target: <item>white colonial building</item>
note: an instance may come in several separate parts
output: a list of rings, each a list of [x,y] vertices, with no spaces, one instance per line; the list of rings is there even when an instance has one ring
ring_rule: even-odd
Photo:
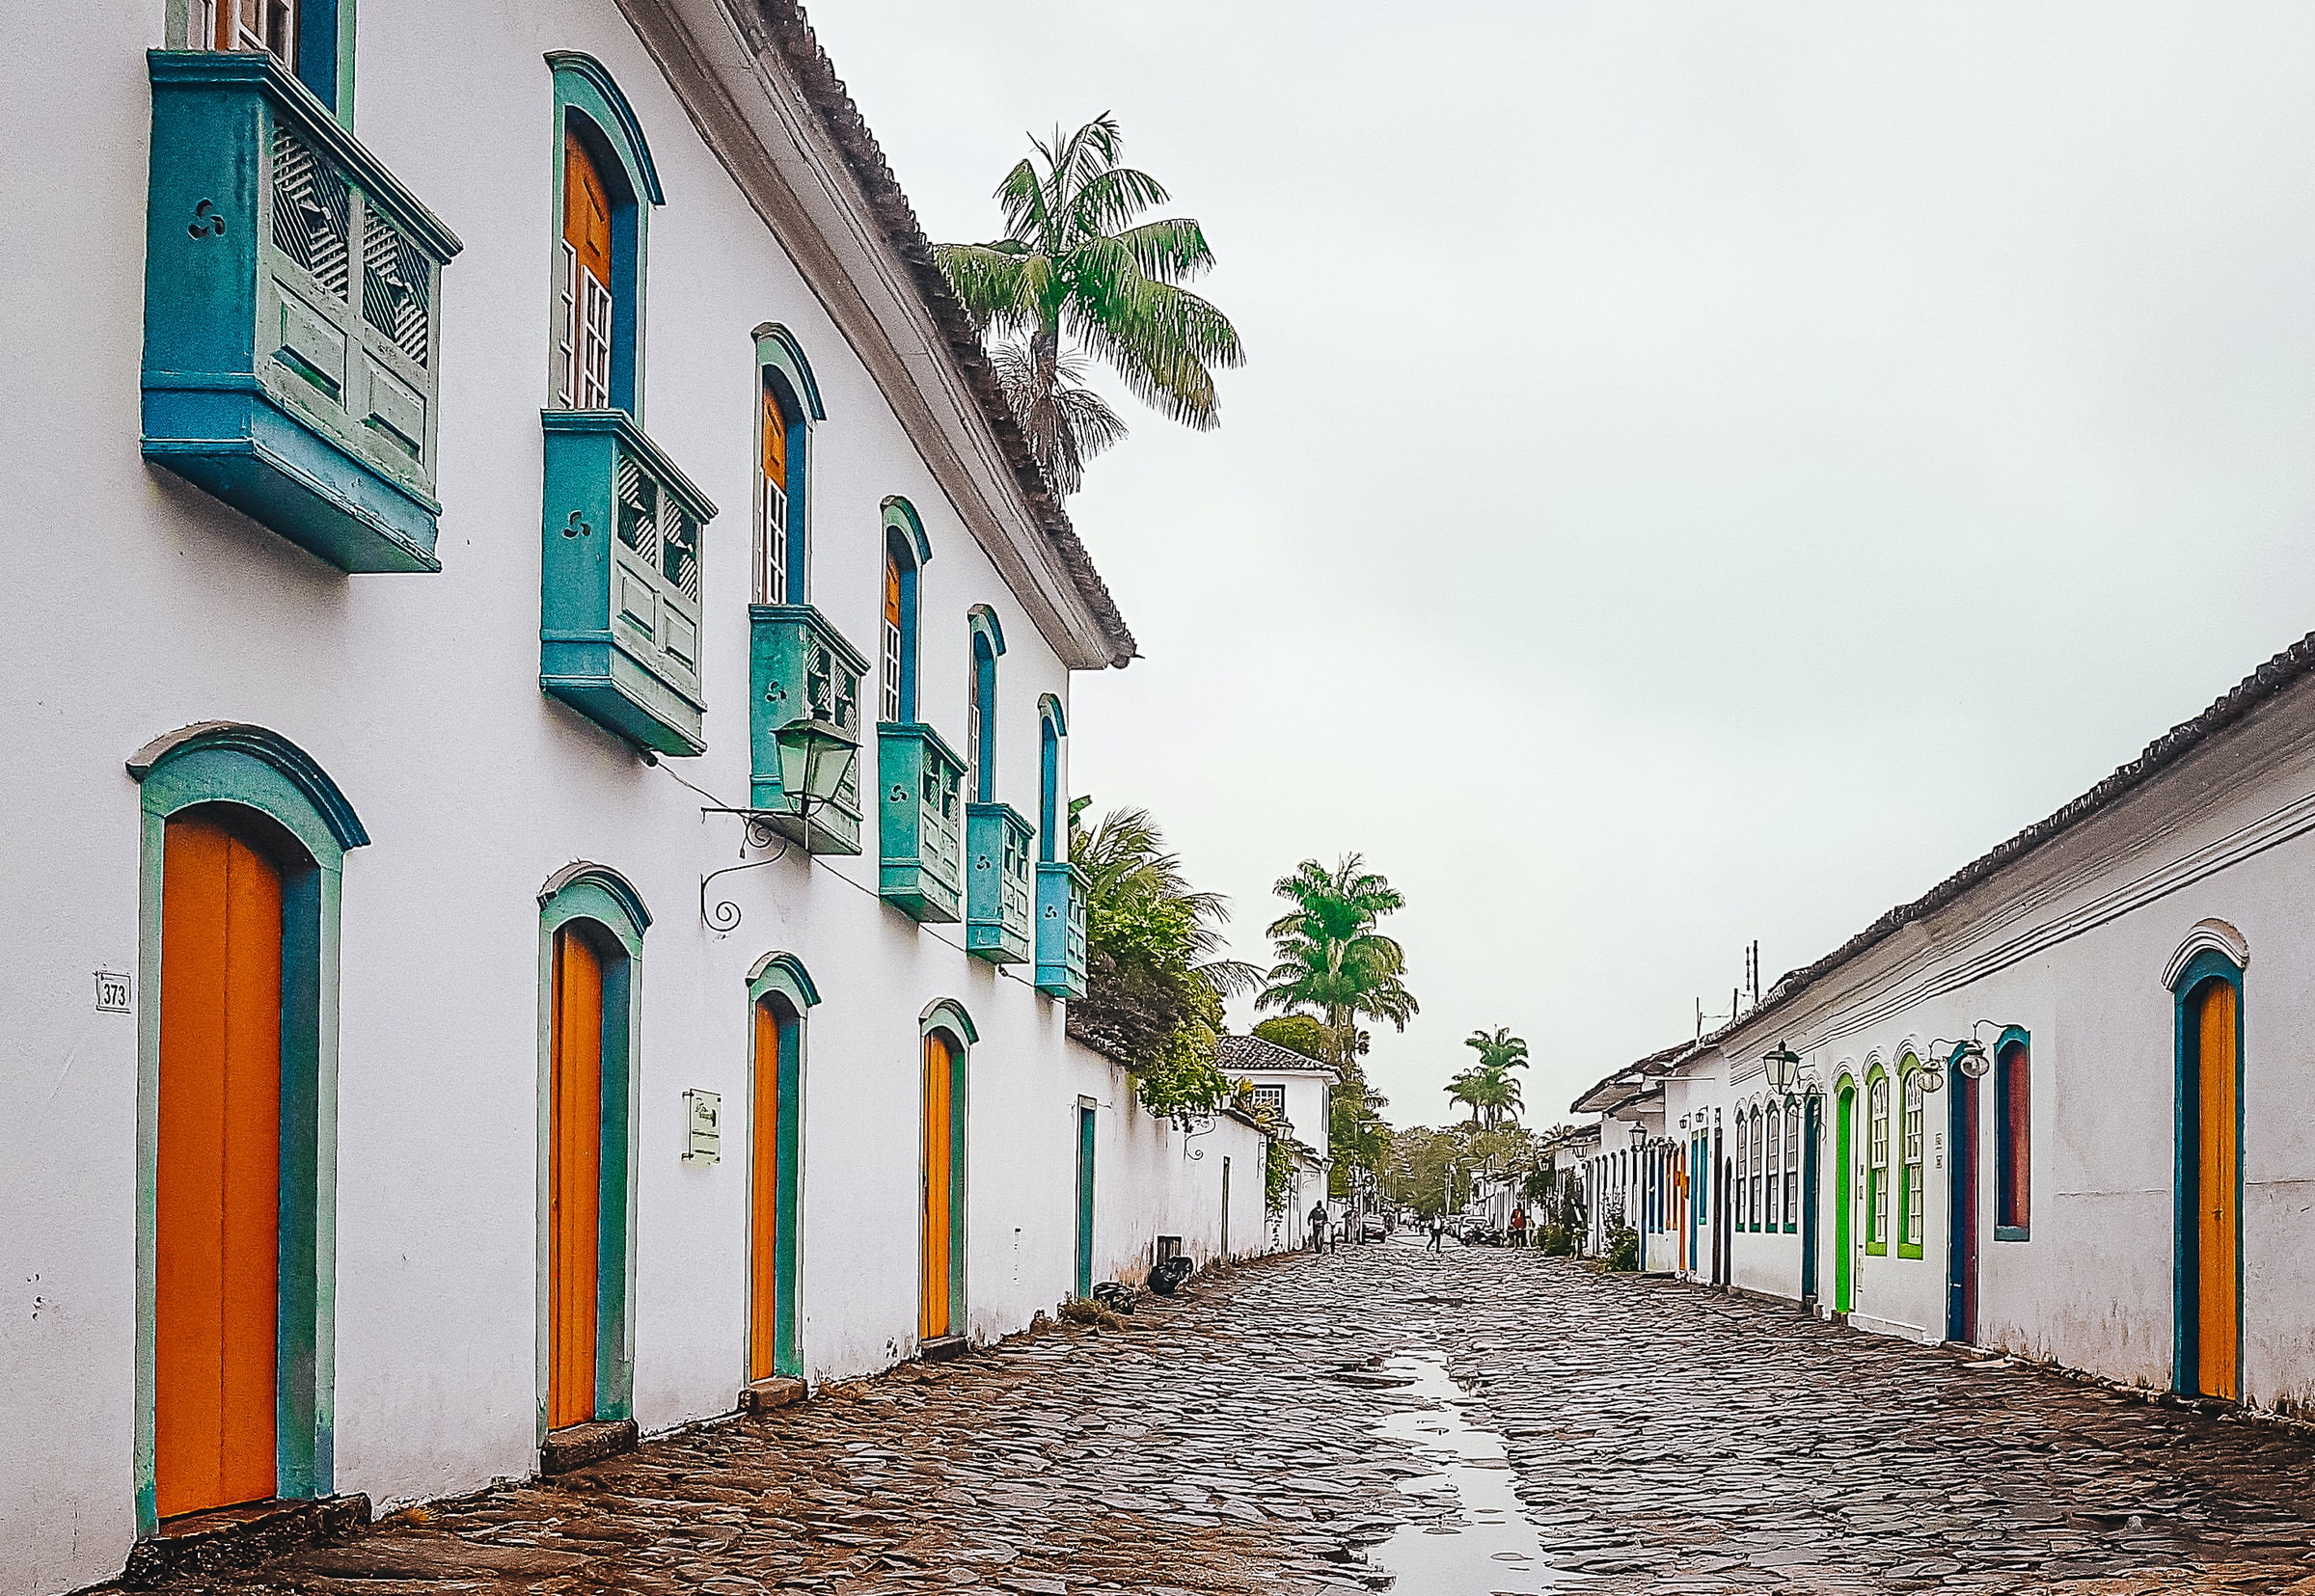
[[[1084,970],[1082,888],[1064,837],[1071,672],[1124,664],[1134,641],[1004,411],[989,368],[874,143],[790,0],[567,0],[512,8],[398,0],[132,0],[61,9],[19,40],[19,86],[2,103],[17,248],[0,269],[13,333],[3,487],[21,531],[1,781],[0,1116],[9,1312],[0,1315],[0,1594],[58,1591],[106,1578],[190,1515],[252,1500],[411,1501],[534,1473],[563,1436],[632,1435],[731,1410],[745,1387],[851,1376],[1002,1335],[1173,1242],[1202,1258],[1262,1247],[1264,1134],[1236,1115],[1185,1133],[1142,1112],[1128,1076],[1063,1035]]]
[[[1776,986],[1725,1027],[1614,1072],[1575,1103],[1599,1118],[1601,1148],[1588,1162],[1596,1217],[1623,1216],[1642,1233],[1646,1267],[1805,1302],[1875,1332],[1992,1347],[2191,1396],[2301,1413],[2315,1381],[2315,1250],[2303,1215],[2315,1179],[2315,1129],[2301,1109],[2315,1026],[2315,636],[2299,643],[2088,793]]]
[[[1248,1085],[1251,1103],[1286,1128],[1285,1145],[1294,1162],[1282,1208],[1271,1217],[1271,1241],[1274,1246],[1293,1248],[1309,1245],[1309,1210],[1313,1204],[1327,1197],[1330,1163],[1331,1100],[1338,1075],[1332,1067],[1255,1036],[1224,1035],[1217,1049],[1218,1064],[1226,1074]]]

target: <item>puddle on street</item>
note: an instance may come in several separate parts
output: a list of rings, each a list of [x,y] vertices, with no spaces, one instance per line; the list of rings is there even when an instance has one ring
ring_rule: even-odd
[[[1403,1393],[1428,1405],[1389,1416],[1376,1427],[1381,1434],[1410,1444],[1421,1459],[1438,1466],[1441,1473],[1402,1479],[1399,1490],[1423,1501],[1429,1510],[1367,1550],[1375,1569],[1395,1577],[1390,1588],[1408,1596],[1538,1596],[1582,1585],[1584,1578],[1553,1568],[1544,1558],[1537,1531],[1517,1500],[1504,1440],[1495,1430],[1471,1422],[1468,1397],[1435,1355],[1409,1355],[1391,1360],[1384,1367],[1406,1384]]]

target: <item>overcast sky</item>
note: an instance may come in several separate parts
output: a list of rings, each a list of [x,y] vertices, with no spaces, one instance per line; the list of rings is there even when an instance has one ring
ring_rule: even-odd
[[[2315,623],[2315,6],[1923,6],[1045,0],[816,0],[810,17],[934,238],[994,236],[993,186],[1037,132],[1114,110],[1129,149],[1205,226],[1221,264],[1201,286],[1236,320],[1251,363],[1223,380],[1222,428],[1195,435],[1119,401],[1134,430],[1070,504],[1147,658],[1075,686],[1073,788],[1155,811],[1199,881],[1233,897],[1239,952],[1260,958],[1272,880],[1302,858],[1360,850],[1411,899],[1398,919],[1422,1016],[1376,1041],[1371,1069],[1397,1123],[1437,1123],[1471,1029],[1508,1024],[1535,1048],[1530,1122],[1549,1124],[1586,1083],[1693,1030],[1696,998],[1725,1012],[1752,937],[1772,981],[2065,802]]]

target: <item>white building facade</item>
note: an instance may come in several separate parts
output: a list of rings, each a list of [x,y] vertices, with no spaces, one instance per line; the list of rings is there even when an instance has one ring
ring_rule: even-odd
[[[2315,1253],[2298,1217],[2315,1172],[2315,1137],[2297,1109],[2315,1015],[2315,926],[2306,915],[2315,871],[2315,637],[2297,645],[2095,789],[1776,987],[1721,1030],[1617,1071],[1577,1101],[1602,1127],[1594,1176],[1643,1232],[1648,1267],[1811,1304],[1869,1331],[1991,1347],[2186,1395],[2297,1414],[2315,1386]]]
[[[1126,1074],[1064,1036],[1067,998],[1083,984],[1082,896],[1064,833],[1071,672],[1124,663],[1133,639],[1028,457],[899,190],[795,8],[778,0],[572,0],[507,11],[414,0],[149,1],[60,13],[0,113],[20,168],[41,149],[48,176],[14,187],[20,225],[49,240],[0,268],[19,327],[1,470],[23,528],[65,528],[70,557],[25,561],[0,779],[0,936],[16,976],[0,992],[5,1264],[26,1299],[0,1321],[0,1375],[15,1414],[0,1469],[0,1593],[60,1591],[109,1576],[168,1520],[227,1502],[363,1493],[388,1505],[533,1474],[550,1432],[600,1422],[657,1430],[727,1410],[751,1381],[846,1377],[1017,1330],[1092,1280],[1142,1269],[1163,1235],[1201,1258],[1263,1248],[1263,1132],[1227,1114],[1190,1135],[1141,1111]]]

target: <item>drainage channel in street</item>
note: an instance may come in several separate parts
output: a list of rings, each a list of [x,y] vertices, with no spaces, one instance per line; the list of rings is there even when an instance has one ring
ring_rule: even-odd
[[[1512,1467],[1502,1436],[1470,1418],[1470,1400],[1436,1355],[1410,1353],[1385,1365],[1393,1383],[1425,1406],[1392,1414],[1376,1426],[1379,1433],[1410,1445],[1420,1459],[1438,1466],[1441,1473],[1406,1478],[1399,1489],[1422,1502],[1422,1514],[1367,1550],[1376,1573],[1393,1577],[1385,1587],[1418,1596],[1533,1596],[1582,1586],[1585,1577],[1553,1568],[1544,1556],[1537,1529],[1522,1508],[1512,1483]]]

